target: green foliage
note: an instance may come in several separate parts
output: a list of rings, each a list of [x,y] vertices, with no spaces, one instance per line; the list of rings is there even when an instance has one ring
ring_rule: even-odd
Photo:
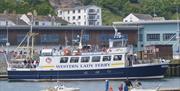
[[[122,17],[115,14],[111,14],[113,13],[107,9],[102,9],[102,13],[103,13],[102,17],[102,21],[104,25],[112,25],[112,22],[117,21],[123,20],[122,19]]]
[[[53,9],[50,5],[48,1],[49,0],[0,0],[0,13],[3,13],[4,10],[8,11],[10,13],[14,12],[15,10],[17,14],[18,13],[23,14],[29,12],[34,12],[32,11],[36,10],[38,15],[42,15],[55,14]]]
[[[89,4],[93,4],[97,5],[101,7],[106,10],[103,13],[102,11],[104,24],[109,24],[110,20],[117,20],[121,19],[131,13],[136,13],[151,14],[152,16],[155,15],[161,17],[165,17],[167,19],[175,19],[176,9],[178,6],[179,10],[178,12],[180,12],[180,0],[85,0],[81,0],[86,6],[88,1]],[[116,16],[122,17],[120,18],[114,17]],[[113,17],[108,17],[108,16],[112,16]]]
[[[103,23],[106,25],[112,24],[113,21],[121,21],[123,17],[124,17],[131,13],[139,13],[155,15],[162,17],[164,17],[167,19],[176,19],[176,14],[177,10],[176,9],[178,6],[179,10],[178,12],[180,13],[180,0],[79,0],[85,5],[90,5],[94,4],[98,6],[102,7],[102,9]],[[50,5],[48,1],[49,0],[0,0],[0,13],[3,13],[4,9],[5,10],[11,13],[15,11],[17,12],[15,13],[21,13],[21,14],[29,12],[33,12],[35,9],[38,15],[45,15],[52,14],[54,15],[55,13],[53,9]]]

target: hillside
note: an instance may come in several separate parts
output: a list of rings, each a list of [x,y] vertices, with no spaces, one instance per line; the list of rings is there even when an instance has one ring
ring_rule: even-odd
[[[167,19],[176,19],[176,7],[179,7],[179,12],[180,10],[180,0],[0,0],[0,12],[3,13],[4,11],[5,10],[11,13],[26,13],[30,11],[33,12],[37,12],[38,15],[46,15],[51,14],[55,15],[55,10],[60,7],[72,7],[80,5],[89,5],[94,4],[98,6],[102,7],[103,24],[108,25],[112,24],[113,21],[118,21],[122,20],[122,18],[126,16],[130,13],[139,13],[150,14],[152,15],[165,17]]]
[[[176,10],[177,6],[179,8],[178,12],[180,12],[180,0],[81,0],[85,5],[94,4],[99,6],[102,7],[103,11],[103,23],[106,24],[111,24],[112,21],[117,21],[122,20],[122,17],[124,17],[128,15],[130,13],[138,13],[151,14],[152,16],[156,16],[165,17],[167,19],[176,19]]]
[[[44,15],[51,14],[55,14],[54,11],[53,7],[49,4],[48,0],[0,0],[0,13],[3,13],[6,9],[6,12],[13,13],[19,13],[21,14],[29,12],[37,12],[38,15]]]

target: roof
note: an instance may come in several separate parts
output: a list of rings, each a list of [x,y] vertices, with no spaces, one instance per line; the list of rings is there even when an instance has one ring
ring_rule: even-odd
[[[69,8],[62,8],[62,10],[72,10],[83,9],[87,9],[91,7],[96,7],[101,8],[95,5],[88,5],[86,6],[80,6]]]
[[[37,21],[50,21],[54,20],[56,22],[60,22],[64,24],[67,24],[68,22],[61,18],[56,16],[34,16],[34,20]]]
[[[17,25],[27,25],[27,23],[26,23],[22,20],[19,18],[23,15],[21,14],[0,14],[0,20],[7,21],[5,20],[11,21]],[[68,22],[59,17],[55,16],[43,16],[40,15],[32,17],[35,19],[33,20],[40,21],[52,21],[54,19],[55,22],[61,22],[63,24],[68,24]],[[31,19],[31,16],[29,15],[26,16],[30,19]]]
[[[48,26],[33,26],[33,31],[38,30],[38,31],[51,30],[61,31],[65,31],[74,30],[72,31],[80,30],[95,31],[113,31],[111,30],[115,31],[114,30],[113,26],[50,26],[52,27]],[[130,31],[137,31],[140,26],[139,27],[135,26],[117,26],[116,28],[121,31],[121,30]],[[26,31],[24,30],[29,30],[29,26],[27,25],[18,25],[14,26],[11,26],[7,28],[10,30],[21,30]],[[6,29],[6,27],[4,26],[2,27],[0,27],[0,29]]]
[[[151,15],[147,14],[138,14],[132,13],[132,14],[141,20],[153,20],[153,17]]]
[[[128,25],[133,24],[131,25],[142,24],[169,24],[176,23],[180,23],[180,20],[158,20],[160,21],[154,20],[148,20],[146,21],[131,22],[113,22],[114,25]]]
[[[1,12],[0,16],[0,20],[8,21],[12,21],[13,23],[22,25],[26,25],[26,23],[19,18],[21,15],[22,14],[2,14]]]

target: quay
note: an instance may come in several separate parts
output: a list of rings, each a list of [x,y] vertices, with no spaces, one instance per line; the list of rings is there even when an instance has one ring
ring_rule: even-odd
[[[166,72],[165,76],[170,77],[180,77],[180,60],[174,60],[176,61],[171,61],[173,62],[169,64],[169,67]]]
[[[180,91],[180,88],[161,88],[157,91]]]
[[[0,75],[0,79],[4,79],[8,77],[7,75]]]

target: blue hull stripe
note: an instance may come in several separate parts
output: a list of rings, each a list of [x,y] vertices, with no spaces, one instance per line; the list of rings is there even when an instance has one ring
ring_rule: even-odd
[[[47,71],[39,71],[35,70],[29,71],[18,71],[14,70],[12,71],[8,71],[8,78],[9,80],[24,79],[82,79],[97,78],[95,79],[101,78],[99,79],[106,78],[117,78],[136,77],[140,78],[141,77],[148,77],[163,76],[165,74],[167,67],[163,67],[162,65],[152,65],[150,66],[134,67],[120,68],[106,69],[88,70],[73,70],[59,71],[55,70]]]

